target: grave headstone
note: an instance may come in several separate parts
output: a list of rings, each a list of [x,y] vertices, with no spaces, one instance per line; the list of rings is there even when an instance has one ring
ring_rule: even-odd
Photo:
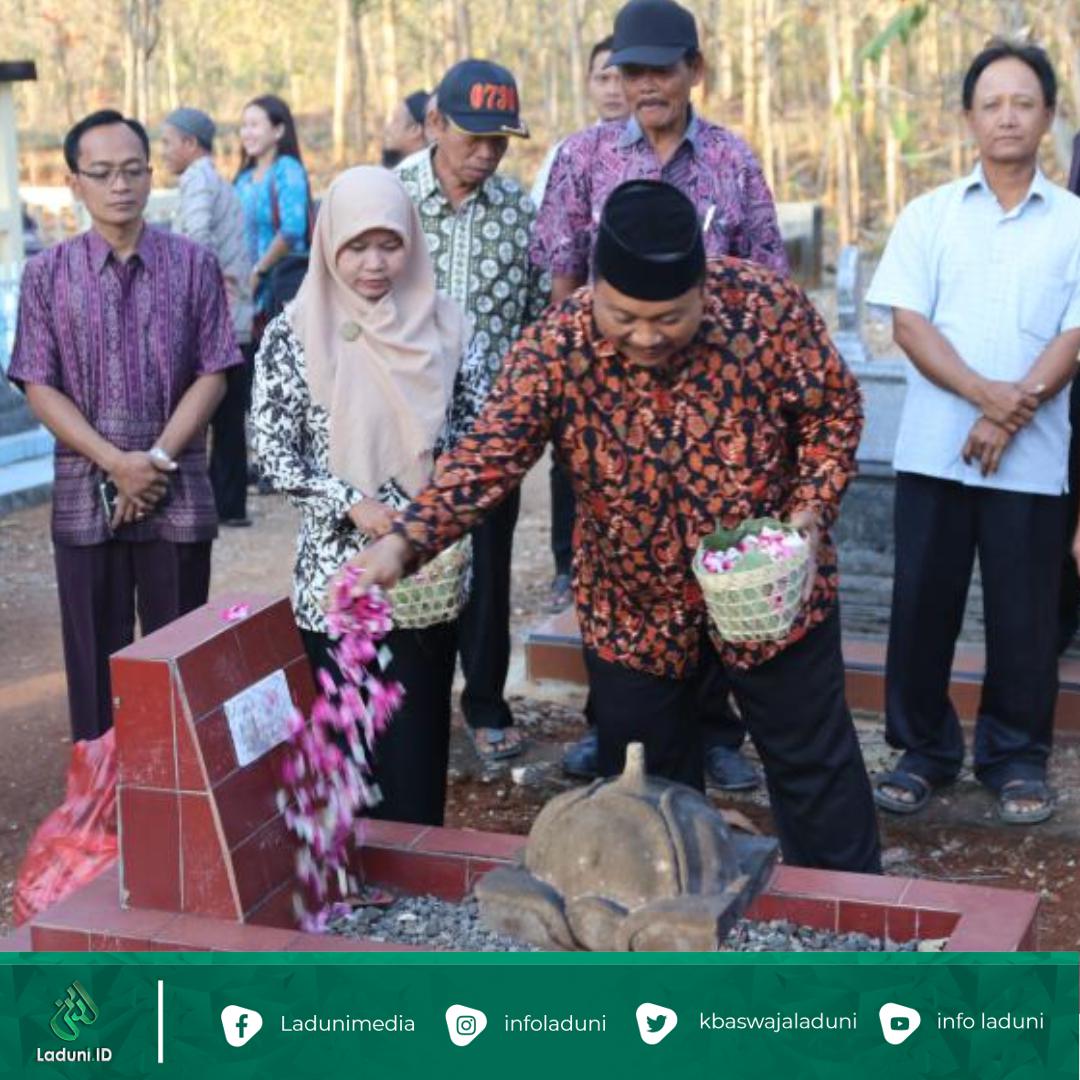
[[[858,247],[848,246],[841,251],[837,265],[837,305],[838,327],[835,337],[837,347],[860,384],[864,407],[864,428],[857,454],[860,472],[846,495],[836,533],[842,549],[886,553],[891,551],[892,524],[895,478],[892,460],[906,388],[906,367],[903,361],[871,358],[863,340],[865,280],[864,261]]]
[[[777,214],[779,226],[793,276],[806,289],[818,288],[821,284],[823,263],[824,237],[824,210],[820,203],[802,201],[777,203]]]
[[[310,668],[287,600],[233,595],[219,598],[116,654],[111,661],[117,748],[121,899],[122,905],[277,925],[290,925],[295,847],[276,802],[287,719],[293,706],[309,711],[315,695]],[[240,616],[236,605],[244,605],[248,612]]]

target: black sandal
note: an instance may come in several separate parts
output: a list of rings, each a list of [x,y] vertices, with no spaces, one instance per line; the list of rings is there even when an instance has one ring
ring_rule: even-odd
[[[999,818],[1004,823],[1018,825],[1027,825],[1040,823],[1049,819],[1054,814],[1054,797],[1046,782],[1038,779],[1017,779],[1006,782],[997,792]],[[1029,801],[1042,804],[1030,810],[1008,810],[1007,803],[1017,801]]]
[[[877,806],[892,813],[908,815],[917,813],[926,807],[933,791],[934,785],[923,777],[910,771],[898,768],[879,775],[874,782],[873,797]],[[896,787],[911,793],[914,797],[912,801],[903,800],[888,794],[882,789],[887,786]]]

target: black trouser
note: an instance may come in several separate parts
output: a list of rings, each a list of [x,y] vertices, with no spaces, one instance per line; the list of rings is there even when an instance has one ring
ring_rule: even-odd
[[[898,474],[895,507],[895,576],[886,669],[886,738],[890,745],[905,751],[899,765],[935,783],[951,781],[961,769],[964,751],[963,734],[948,692],[956,640],[961,629],[974,558],[978,553],[982,582],[986,643],[986,669],[975,733],[974,764],[977,778],[996,791],[1011,779],[1043,779],[1051,748],[1054,710],[1058,686],[1056,642],[1060,576],[1067,511],[1066,498],[977,488],[915,474]]]
[[[1062,576],[1060,592],[1058,650],[1063,651],[1070,643],[1080,625],[1080,577],[1071,549],[1080,510],[1080,377],[1072,381],[1070,392],[1070,416],[1071,434],[1069,457],[1069,477],[1068,516],[1066,528],[1066,550],[1062,565]]]
[[[746,726],[730,705],[731,683],[723,667],[719,662],[709,664],[703,677],[698,697],[698,709],[705,751],[714,745],[735,751],[740,749],[746,736]]]
[[[390,632],[385,642],[393,657],[383,677],[400,682],[405,692],[402,708],[391,717],[387,728],[377,740],[372,756],[373,773],[384,799],[369,812],[371,817],[440,826],[444,819],[450,728],[450,701],[456,655],[457,624],[449,622],[418,630],[401,629]],[[323,668],[338,682],[341,675],[330,654],[333,643],[327,635],[302,629],[304,645],[313,668]]]
[[[460,654],[465,683],[461,701],[465,719],[471,728],[504,728],[512,725],[513,717],[503,695],[510,661],[511,647],[509,627],[511,564],[514,531],[520,507],[520,491],[515,489],[505,500],[489,513],[481,524],[472,531],[473,566],[471,595],[458,620]]]
[[[825,622],[768,662],[744,672],[730,667],[725,672],[748,730],[763,762],[775,826],[786,864],[880,873],[880,852],[872,794],[851,716],[846,704],[839,615],[834,611]],[[603,776],[621,772],[628,742],[644,742],[648,771],[704,790],[703,758],[699,724],[703,690],[719,661],[710,643],[704,642],[702,662],[691,677],[679,680],[648,675],[604,660],[586,649],[592,707],[599,734],[599,766]]]
[[[575,497],[568,477],[563,467],[558,462],[553,460],[549,475],[551,506],[551,526],[550,535],[556,575],[570,575],[572,562],[572,538],[575,516]]]
[[[147,635],[207,602],[211,569],[211,542],[177,543],[166,541],[134,542],[114,539],[102,544],[84,546],[54,545],[70,718],[73,741],[96,739],[111,728],[113,721],[109,656],[134,642],[136,610],[142,635]]]
[[[702,728],[701,735],[704,751],[718,745],[732,751],[740,751],[746,736],[746,726],[731,707],[730,700],[731,686],[721,664],[710,664],[701,679],[701,684],[697,692],[696,710]],[[588,694],[584,709],[585,721],[591,726],[595,726],[595,716],[592,704],[592,695]]]
[[[211,437],[209,472],[219,519],[234,520],[246,517],[246,498],[248,478],[247,443],[245,425],[250,404],[253,369],[254,345],[247,344],[240,346],[245,362],[226,371],[226,393],[210,421]]]

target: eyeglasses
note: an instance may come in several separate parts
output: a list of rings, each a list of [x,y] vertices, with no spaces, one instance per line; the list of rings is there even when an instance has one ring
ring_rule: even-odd
[[[82,176],[94,183],[106,187],[111,187],[119,176],[129,183],[135,184],[149,176],[152,170],[150,166],[140,164],[138,165],[130,165],[98,170],[77,170],[78,175]]]

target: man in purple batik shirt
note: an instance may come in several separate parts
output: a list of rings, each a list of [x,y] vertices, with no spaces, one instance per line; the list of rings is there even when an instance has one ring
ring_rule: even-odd
[[[605,122],[567,138],[558,152],[535,224],[530,255],[535,265],[552,273],[552,301],[557,304],[589,280],[600,214],[609,194],[623,182],[634,179],[662,180],[681,190],[695,206],[703,231],[707,258],[731,255],[748,259],[785,276],[788,266],[771,193],[752,150],[734,134],[697,116],[690,105],[691,90],[705,75],[694,16],[672,0],[631,0],[617,14],[609,63],[620,68],[631,113],[629,120]],[[727,682],[720,673],[702,695],[700,719],[706,747],[706,768],[710,782],[723,790],[745,790],[759,783],[756,771],[740,752],[746,729],[729,707]],[[563,759],[564,768],[574,776],[596,775],[598,746],[595,729],[588,734],[569,748]]]
[[[704,66],[693,16],[671,0],[631,0],[616,17],[613,52],[608,62],[620,68],[631,109],[630,120],[606,122],[567,138],[556,159],[536,222],[530,254],[535,264],[553,274],[552,302],[559,302],[589,279],[598,223],[605,200],[615,187],[630,179],[660,179],[678,188],[694,202],[703,226],[707,258],[729,255],[745,258],[784,275],[789,271],[772,196],[753,152],[739,137],[693,113],[689,93],[703,78]]]
[[[206,602],[217,519],[206,463],[205,429],[225,390],[225,370],[240,363],[220,270],[212,253],[192,242],[148,226],[142,218],[151,187],[148,138],[142,126],[109,109],[84,118],[65,137],[64,153],[74,194],[86,207],[93,225],[87,233],[42,252],[26,264],[22,282],[16,340],[8,377],[25,391],[32,410],[57,438],[52,526],[73,739],[94,739],[112,726],[108,657],[133,641],[136,606],[144,635]]]

